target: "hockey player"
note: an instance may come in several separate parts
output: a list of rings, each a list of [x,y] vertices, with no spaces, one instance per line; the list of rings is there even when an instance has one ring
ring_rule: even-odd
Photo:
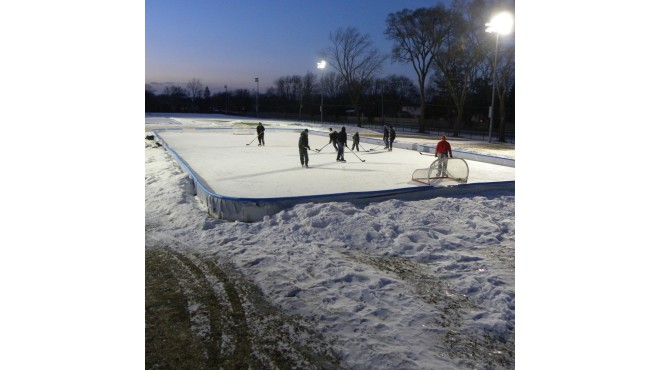
[[[384,126],[384,133],[383,140],[385,144],[385,149],[388,149],[389,147],[389,130],[387,126],[385,124]]]
[[[360,139],[358,131],[357,133],[356,131],[352,138],[353,140],[353,142],[351,150],[355,150],[359,151],[359,143]]]
[[[332,130],[334,129],[330,128],[329,130],[330,132],[329,136],[330,140],[329,143],[332,143],[333,146],[335,150],[336,151],[340,150],[338,149],[337,138],[338,132]]]
[[[262,124],[260,121],[256,129],[259,142],[258,146],[265,146],[264,136],[265,128]]]
[[[436,146],[435,157],[439,157],[441,159],[438,164],[438,169],[441,177],[447,177],[447,157],[453,158],[452,149],[451,151],[451,146],[447,140],[446,142],[446,138],[443,134],[440,139]]]
[[[340,132],[338,133],[337,138],[338,152],[337,157],[337,161],[340,162],[346,162],[344,158],[344,147],[347,147],[347,136],[345,127],[342,127]]]
[[[301,165],[306,168],[308,168],[308,160],[309,162],[308,152],[311,148],[309,147],[308,140],[308,129],[305,129],[305,130],[301,132],[298,144]]]
[[[389,128],[389,148],[388,146],[389,151],[392,151],[392,145],[395,139],[396,135],[396,133],[392,125],[390,125]]]

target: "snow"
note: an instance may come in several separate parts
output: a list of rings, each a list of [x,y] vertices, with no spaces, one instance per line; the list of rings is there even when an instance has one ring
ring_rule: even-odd
[[[145,146],[145,197],[147,248],[175,240],[179,248],[196,250],[203,257],[231,261],[256,283],[270,300],[290,314],[301,315],[314,323],[315,329],[335,340],[336,349],[343,354],[342,360],[348,368],[394,368],[425,369],[499,366],[488,362],[491,351],[513,350],[515,323],[515,195],[511,192],[496,192],[471,196],[410,201],[391,200],[359,206],[350,203],[300,204],[255,223],[228,222],[209,218],[198,200],[185,192],[186,174],[166,151],[154,145]],[[324,168],[301,169],[295,157],[271,156],[271,162],[283,158],[304,176],[312,176]],[[468,357],[455,348],[467,345],[481,347]],[[164,122],[148,116],[147,129],[157,127]],[[487,341],[495,337],[499,347],[487,347]],[[266,142],[268,146],[270,122],[263,121],[267,129]],[[240,136],[240,145],[245,146],[247,136]],[[324,142],[311,143],[313,149]],[[207,123],[207,127],[217,127],[216,123]],[[321,161],[315,156],[312,165]],[[292,125],[279,121],[280,126]],[[197,119],[195,125],[205,125]]]
[[[87,17],[67,18],[68,27],[47,12],[36,22],[26,23],[21,16],[4,23],[23,36],[12,38],[22,58],[6,58],[9,82],[3,134],[3,233],[0,279],[4,299],[0,311],[3,368],[142,368],[144,363],[144,233],[184,243],[187,248],[217,248],[220,256],[235,241],[218,235],[228,228],[240,226],[266,236],[268,228],[309,230],[309,224],[291,211],[260,223],[231,225],[206,219],[194,201],[181,192],[185,176],[162,150],[143,149],[143,64],[137,63],[144,51],[140,13],[118,8],[117,17],[96,17],[94,22],[112,22],[131,13],[138,19],[133,28],[121,26],[125,42],[117,42],[118,30],[109,23],[99,35],[112,42],[88,43],[83,54],[77,43],[69,45],[60,41],[77,38],[53,33],[59,53],[69,57],[49,59],[52,68],[29,68],[44,58],[42,48],[24,49],[30,41],[43,42],[44,33],[28,25],[38,23],[51,30],[75,33],[90,26]],[[521,369],[650,368],[657,364],[657,303],[658,259],[655,211],[660,207],[653,170],[657,151],[656,95],[643,93],[659,79],[652,71],[655,58],[637,53],[652,49],[636,47],[632,40],[645,41],[634,28],[652,27],[655,12],[639,12],[637,7],[630,7],[628,52],[611,53],[611,45],[603,38],[601,52],[584,52],[584,27],[560,27],[549,33],[546,26],[518,34],[519,56],[516,105],[516,194],[515,198],[516,268],[516,366]],[[426,215],[445,214],[456,222],[467,222],[473,210],[489,211],[497,222],[502,208],[513,209],[513,200],[506,199],[506,207],[485,207],[494,200],[463,197],[432,202],[385,202],[371,206],[373,221],[342,228],[342,234],[331,237],[341,240],[365,226],[392,232],[400,204]],[[34,93],[35,86],[57,86],[59,97],[43,99],[37,104],[24,97]],[[432,227],[452,238],[467,235],[467,241],[477,238],[464,226],[447,224]],[[279,235],[273,242],[253,237],[247,248],[287,250]],[[613,169],[630,169],[639,176],[629,181],[609,177]],[[559,42],[567,52],[552,58],[537,45],[553,45]],[[586,18],[593,12],[589,5],[577,10],[574,1],[569,4],[575,19]],[[636,67],[627,69],[626,78],[602,79],[632,61]],[[347,204],[319,206],[324,215],[338,214]],[[462,279],[477,278],[479,270],[458,270]],[[508,157],[504,150],[487,153],[482,143],[474,142],[479,152]],[[382,235],[384,248],[391,251],[395,239]],[[543,12],[536,19],[552,20],[547,8],[535,7]],[[621,6],[612,6],[611,18],[621,19]],[[91,84],[94,93],[80,94],[80,87]],[[424,356],[429,343],[413,351]],[[558,161],[563,164],[560,173],[546,171],[557,168]],[[153,232],[143,226],[161,223]],[[321,286],[331,299],[335,291]],[[560,17],[566,7],[553,7]],[[344,344],[351,333],[340,333]],[[326,222],[315,216],[315,226]],[[438,209],[433,211],[422,206],[430,204]],[[235,240],[245,242],[246,234]]]
[[[385,151],[378,133],[368,129],[351,127],[347,131],[350,137],[358,129],[361,133],[362,151],[345,150],[344,157],[346,163],[336,162],[336,153],[331,144],[327,146],[329,139],[326,131],[312,125],[285,130],[281,125],[277,128],[268,127],[265,137],[266,146],[258,147],[256,141],[248,145],[256,135],[252,126],[249,130],[246,124],[236,124],[237,128],[233,130],[181,130],[159,131],[158,135],[193,169],[213,192],[224,196],[250,198],[285,197],[367,191],[376,191],[420,186],[410,178],[414,169],[427,169],[435,159],[433,155],[422,155],[417,151],[398,148],[402,140],[426,141],[403,138],[394,142],[395,148],[391,151]],[[470,170],[469,183],[515,180],[515,168],[467,160]],[[309,128],[309,149],[310,169],[301,169],[297,144],[302,128]],[[456,148],[453,153],[457,157],[462,154]],[[448,184],[457,184],[448,180]]]
[[[623,138],[636,153],[601,159],[602,148],[588,143],[610,143],[630,111],[608,126],[594,120],[581,105],[559,130],[532,135],[532,127],[554,127],[555,115],[533,115],[521,116],[516,148],[488,151],[489,145],[474,141],[459,143],[449,138],[455,148],[512,158],[517,154],[515,196],[502,194],[405,202],[392,200],[357,208],[345,203],[300,205],[265,220],[249,224],[224,222],[208,218],[197,200],[184,193],[187,175],[162,148],[142,147],[145,134],[160,124],[144,124],[141,89],[137,89],[134,113],[119,112],[71,114],[69,105],[49,105],[49,109],[31,114],[28,105],[10,115],[1,150],[5,159],[3,243],[0,274],[5,303],[1,308],[2,368],[65,366],[69,368],[140,368],[144,366],[144,251],[158,241],[213,258],[230,260],[279,305],[312,318],[345,352],[348,363],[379,362],[388,350],[416,368],[437,364],[445,368],[467,368],[444,356],[442,345],[467,343],[443,328],[421,329],[418,323],[441,310],[452,325],[460,324],[465,335],[472,330],[490,329],[502,334],[501,323],[515,322],[515,365],[520,368],[646,368],[656,363],[654,334],[659,329],[656,317],[657,254],[654,211],[659,207],[655,181],[622,182],[606,178],[613,166],[631,165],[635,173],[647,173],[648,162],[635,160],[638,149],[644,158],[654,158],[654,128],[647,134]],[[561,175],[548,177],[547,168],[556,168],[558,154],[565,166]],[[404,342],[417,334],[432,341]],[[418,307],[406,326],[402,315]],[[648,117],[636,116],[630,122],[648,122]],[[520,103],[526,106],[552,97]],[[168,127],[182,126],[178,117]]]

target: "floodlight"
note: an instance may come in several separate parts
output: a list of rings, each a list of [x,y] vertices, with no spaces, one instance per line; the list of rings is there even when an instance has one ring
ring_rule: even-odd
[[[501,35],[506,35],[512,32],[514,21],[513,16],[507,12],[503,12],[498,14],[488,23],[486,23],[486,32],[491,33],[495,32]]]

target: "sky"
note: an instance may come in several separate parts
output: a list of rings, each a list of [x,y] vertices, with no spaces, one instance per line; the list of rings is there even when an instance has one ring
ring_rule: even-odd
[[[321,60],[320,51],[330,46],[329,35],[340,28],[355,27],[363,34],[368,34],[376,48],[383,54],[390,55],[392,44],[383,34],[387,15],[408,8],[430,7],[444,2],[437,0],[333,0],[306,1],[302,0],[240,0],[220,1],[146,0],[145,5],[145,82],[159,92],[166,86],[173,83],[184,87],[192,78],[197,78],[214,93],[224,90],[224,84],[230,89],[242,88],[256,90],[255,78],[259,78],[259,88],[262,92],[273,85],[274,79],[289,75],[303,75],[308,72],[317,73],[316,63]],[[412,78],[416,77],[411,66],[393,62],[388,58],[384,63],[382,75],[401,74]]]

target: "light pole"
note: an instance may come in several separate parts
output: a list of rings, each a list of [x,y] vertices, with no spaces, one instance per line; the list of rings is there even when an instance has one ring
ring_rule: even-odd
[[[384,87],[385,89],[384,83],[381,83],[380,87],[381,91],[381,124],[385,125],[384,124]]]
[[[321,92],[321,104],[320,108],[321,118],[321,124],[323,124],[323,73],[324,69],[326,66],[326,62],[323,60],[317,63],[317,68],[321,70],[321,79],[319,84]]]
[[[255,78],[255,82],[257,83],[257,87],[256,102],[256,113],[257,119],[259,116],[259,107],[258,103],[259,93],[259,78]]]
[[[494,116],[494,103],[495,99],[496,75],[497,59],[499,39],[499,35],[508,35],[512,30],[514,21],[513,20],[513,16],[507,12],[501,12],[494,17],[489,23],[486,23],[486,33],[496,33],[495,48],[495,54],[493,64],[492,80],[493,84],[492,91],[491,104],[489,108],[489,116],[490,120],[489,127],[489,143],[492,143],[492,131]]]
[[[225,109],[227,115],[228,113],[228,94],[227,90],[228,86],[226,85],[224,85],[224,86],[226,93],[226,105]]]

